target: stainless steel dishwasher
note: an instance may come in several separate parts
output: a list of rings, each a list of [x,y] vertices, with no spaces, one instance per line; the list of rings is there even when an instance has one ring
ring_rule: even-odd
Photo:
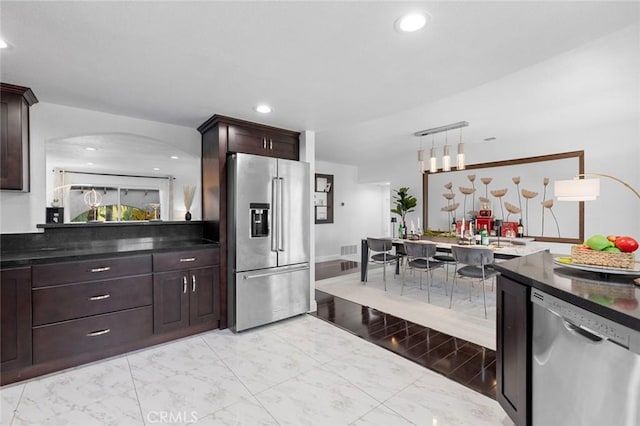
[[[533,288],[531,295],[533,304],[532,425],[559,426],[584,425],[640,426],[640,333]]]

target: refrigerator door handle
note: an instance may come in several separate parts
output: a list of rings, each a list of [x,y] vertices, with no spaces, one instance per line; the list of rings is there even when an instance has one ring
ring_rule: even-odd
[[[267,277],[269,276],[290,273],[300,271],[309,270],[309,264],[304,264],[303,266],[292,268],[281,269],[268,272],[264,273],[250,274],[243,274],[242,276],[244,280]]]
[[[279,229],[278,214],[279,216],[277,200],[278,202],[278,197],[277,176],[272,179],[272,202],[273,208],[271,218],[272,223],[271,242],[271,251],[276,252],[278,251],[278,237]]]
[[[279,196],[278,213],[278,251],[284,251],[284,220],[283,216],[284,206],[284,188],[283,190],[284,184],[284,179],[280,177],[278,180],[278,192]]]

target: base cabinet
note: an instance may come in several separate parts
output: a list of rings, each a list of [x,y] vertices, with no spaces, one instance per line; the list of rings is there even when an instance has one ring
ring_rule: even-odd
[[[215,328],[220,318],[220,292],[218,257],[215,250],[202,250],[191,252],[165,253],[154,256],[154,270],[176,269],[165,272],[156,272],[153,279],[154,295],[154,334],[160,334],[209,323]]]
[[[31,364],[32,360],[31,305],[31,267],[10,269],[0,271],[0,300],[1,304],[0,339],[1,346],[0,351],[0,371],[14,370]]]
[[[497,356],[496,364],[497,388],[496,399],[516,425],[522,426],[531,424],[531,367],[528,355],[531,351],[532,308],[529,300],[530,294],[530,287],[523,285],[500,274],[497,283]]]

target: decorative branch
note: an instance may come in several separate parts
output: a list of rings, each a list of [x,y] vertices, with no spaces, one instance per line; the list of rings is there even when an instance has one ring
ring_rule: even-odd
[[[519,186],[520,181],[520,177],[518,176],[515,177],[513,177],[512,180],[516,186],[516,188],[518,196],[518,200],[520,212],[522,212],[522,205]],[[522,220],[522,216],[521,214],[521,218]]]
[[[504,210],[503,205],[501,199],[508,191],[507,187],[502,189],[496,190],[492,190],[490,191],[493,196],[499,199],[502,215],[502,220],[504,220]]]
[[[553,200],[551,199],[552,200],[547,200],[542,202],[543,212],[544,214],[544,208],[548,208],[551,213],[556,225],[559,239],[560,237],[560,231],[558,222],[556,217],[552,209],[553,205]]]
[[[528,207],[528,203],[529,199],[533,199],[534,198],[539,194],[536,192],[525,189],[521,190],[522,195],[526,200],[526,218],[525,222],[526,230],[526,235],[529,235],[528,219],[529,219]]]
[[[544,224],[545,214],[545,210],[546,192],[547,186],[549,182],[549,178],[545,177],[543,180],[543,192],[542,201],[542,213],[541,222],[542,220],[541,236],[544,236],[544,228],[545,230]]]

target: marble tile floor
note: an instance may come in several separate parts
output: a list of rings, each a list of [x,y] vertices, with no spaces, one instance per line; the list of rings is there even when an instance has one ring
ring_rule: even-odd
[[[141,425],[164,424],[231,425],[478,425],[510,425],[508,417],[494,400],[311,315],[303,315],[238,334],[225,330],[217,330],[1,388],[2,425]]]

